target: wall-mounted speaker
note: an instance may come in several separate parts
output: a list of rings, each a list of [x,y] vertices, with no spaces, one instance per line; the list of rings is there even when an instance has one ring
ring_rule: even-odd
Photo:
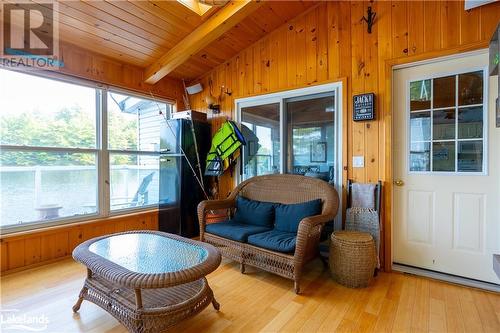
[[[186,91],[187,91],[189,95],[193,95],[198,93],[202,91],[203,89],[201,83],[197,83],[197,84],[190,86],[186,87]]]

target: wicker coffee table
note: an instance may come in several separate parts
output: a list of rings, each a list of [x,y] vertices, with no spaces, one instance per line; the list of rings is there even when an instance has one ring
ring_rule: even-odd
[[[132,332],[161,332],[181,321],[198,313],[211,303],[217,311],[219,307],[205,277],[219,266],[221,259],[220,253],[212,245],[157,231],[134,231],[94,238],[79,245],[73,252],[73,258],[87,267],[87,277],[78,299],[73,308],[74,313],[78,311],[83,300],[87,300],[101,307],[117,319]]]

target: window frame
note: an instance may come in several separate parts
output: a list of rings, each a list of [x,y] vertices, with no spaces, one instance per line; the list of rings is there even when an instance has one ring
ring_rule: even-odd
[[[155,97],[154,100],[151,96],[147,97],[146,94],[136,94],[125,90],[112,87],[109,87],[104,90],[102,100],[106,107],[103,108],[102,117],[102,123],[105,123],[106,130],[102,132],[105,137],[106,141],[103,140],[102,150],[107,160],[105,164],[107,166],[106,170],[102,170],[106,178],[104,182],[105,188],[104,194],[105,194],[104,202],[106,203],[105,211],[107,212],[107,216],[117,216],[133,212],[146,211],[159,206],[159,204],[151,204],[138,207],[121,208],[112,210],[111,207],[111,193],[110,189],[111,185],[110,168],[110,158],[111,154],[116,154],[140,156],[158,156],[158,163],[160,163],[161,150],[155,151],[115,149],[109,149],[108,132],[107,128],[108,112],[108,93],[116,93],[129,96],[160,103],[164,103],[170,106],[170,111],[166,112],[171,114],[174,110],[174,104],[167,102]],[[171,115],[163,115],[168,118]]]
[[[160,152],[151,151],[123,150],[108,149],[108,134],[107,121],[108,117],[107,100],[108,91],[170,105],[170,113],[175,112],[177,104],[175,100],[149,95],[135,91],[107,85],[85,79],[77,78],[62,74],[16,70],[0,66],[0,70],[4,70],[74,85],[95,89],[96,115],[95,121],[96,129],[96,144],[94,148],[72,148],[60,147],[0,145],[0,152],[7,151],[19,151],[30,152],[34,151],[94,154],[96,159],[97,183],[96,192],[96,212],[82,215],[56,218],[47,221],[37,220],[4,226],[0,224],[0,233],[5,234],[28,231],[94,220],[147,211],[160,207],[156,204],[111,210],[110,183],[110,171],[109,156],[114,153],[138,155],[152,155],[160,157]]]
[[[488,176],[488,126],[489,122],[488,117],[488,101],[489,78],[487,66],[472,66],[458,71],[440,72],[432,75],[422,76],[406,81],[406,110],[405,114],[406,120],[406,168],[407,175],[426,175],[449,176]],[[410,108],[411,99],[410,96],[410,86],[412,82],[427,80],[433,80],[439,78],[448,76],[455,76],[455,105],[448,107],[444,107],[434,108],[434,86],[432,81],[430,86],[431,92],[431,105],[429,109],[416,110],[412,112]],[[429,171],[414,171],[410,170],[411,162],[411,158],[410,154],[412,141],[411,140],[411,113],[430,112],[430,137],[428,141],[416,141],[412,143],[429,143],[430,147],[430,160]],[[480,71],[483,73],[483,103],[460,106],[458,104],[458,75]],[[482,105],[483,111],[483,134],[482,138],[458,139],[458,111],[462,109],[479,106]],[[482,141],[483,145],[482,171],[478,172],[458,171],[458,142]],[[433,164],[432,159],[433,148],[432,147],[434,142],[453,142],[455,145],[455,171],[432,171]],[[434,141],[433,132],[433,117],[434,111],[448,110],[452,108],[455,112],[455,139],[442,139]]]
[[[283,117],[283,103],[282,99],[278,98],[272,98],[268,98],[262,99],[262,104],[258,101],[240,102],[239,107],[236,115],[237,121],[240,125],[243,121],[243,109],[263,105],[267,105],[276,104],[279,109],[279,120],[278,120],[280,147],[280,152],[278,156],[278,162],[280,163],[279,172],[280,174],[284,173],[283,160],[284,162],[285,158],[283,154],[283,150],[285,147],[285,143],[283,139],[284,134],[283,127],[281,121]],[[271,129],[272,128],[267,126],[261,125],[257,125],[252,123],[252,130],[255,134],[258,126]],[[244,174],[237,173],[237,182],[239,183],[245,180]],[[240,169],[241,159],[238,159],[237,164]],[[257,171],[257,163],[255,169]]]
[[[307,87],[299,88],[235,99],[233,115],[236,122],[240,124],[242,121],[242,108],[268,104],[279,103],[280,113],[280,166],[279,173],[283,174],[287,173],[285,164],[287,151],[286,148],[287,140],[285,131],[286,123],[286,108],[285,101],[289,100],[296,97],[301,101],[307,96],[313,95],[334,93],[335,99],[335,118],[334,122],[335,126],[335,132],[334,141],[336,146],[334,159],[336,168],[335,173],[335,182],[334,187],[341,194],[344,180],[344,169],[345,153],[344,148],[345,133],[344,122],[346,115],[347,102],[344,93],[345,89],[344,80],[339,80]],[[342,226],[342,214],[340,209],[334,220],[334,224],[337,228]],[[234,180],[235,185],[240,184],[243,180],[243,176],[238,173]],[[241,159],[238,159],[237,166],[238,170],[240,167]],[[342,206],[342,198],[340,198],[339,205]]]

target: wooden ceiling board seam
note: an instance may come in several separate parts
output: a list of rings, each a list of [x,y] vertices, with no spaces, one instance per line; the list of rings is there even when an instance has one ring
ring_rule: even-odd
[[[262,31],[266,34],[273,30],[278,26],[279,26],[285,22],[279,17],[273,14],[267,7],[263,6],[264,7],[259,8],[259,12],[254,15],[248,17],[257,24]]]
[[[188,26],[187,22],[176,17],[172,15],[163,9],[154,4],[147,1],[132,1],[123,1],[118,2],[120,5],[131,9],[130,5],[131,5],[144,12],[151,16],[163,21],[167,25],[172,27],[173,31],[186,35],[190,33],[196,26]]]
[[[94,1],[82,0],[87,4],[106,13],[110,11],[115,12],[115,14],[120,16],[110,15],[122,20],[127,23],[131,24],[139,28],[145,29],[147,25],[149,33],[153,34],[161,38],[165,41],[165,37],[168,36],[172,39],[172,46],[176,44],[182,38],[178,34],[174,34],[151,22],[147,21],[142,18],[130,13],[123,9],[115,6],[111,3],[103,1]],[[166,48],[169,46],[165,44]]]
[[[136,66],[142,67],[144,60],[129,55],[111,48],[109,46],[105,45],[100,41],[90,43],[86,39],[76,36],[73,34],[68,34],[67,37],[62,38],[62,40],[70,44],[78,45],[81,47],[94,52],[101,55],[116,59],[119,61]],[[96,43],[102,46],[108,48],[107,53],[105,54],[96,50]],[[60,25],[60,32],[64,34],[63,30]]]
[[[239,24],[238,25],[229,30],[226,34],[227,35],[231,36],[232,39],[237,41],[245,45],[244,47],[240,49],[240,50],[244,48],[250,44],[258,40],[257,36],[255,36],[253,32],[249,31],[247,27]]]
[[[277,1],[268,3],[266,7],[271,11],[277,16],[279,17],[282,22],[286,22],[297,13],[300,13],[302,9],[302,6],[297,5],[297,1]]]
[[[261,36],[257,39],[260,39],[266,32],[256,23],[254,19],[250,17],[247,17],[239,23],[240,27],[244,28],[248,31],[249,31],[252,36]]]
[[[121,45],[125,46],[142,53],[146,55],[157,56],[166,50],[160,46],[155,44],[148,46],[141,45],[135,41],[131,41],[123,36],[127,34],[122,35],[118,35],[117,33],[107,31],[88,22],[79,19],[65,13],[61,9],[64,4],[59,4],[59,20],[60,22],[79,30],[88,32],[106,40],[109,40]],[[154,48],[150,47],[153,46]]]
[[[93,7],[82,1],[69,1],[65,2],[65,6],[81,12],[101,22],[106,22],[110,25],[146,40],[157,45],[164,47],[165,49],[170,48],[175,45],[172,43],[166,44],[167,41],[164,37],[162,38],[148,31],[133,24],[127,22],[122,19],[118,18],[113,15],[107,13],[95,7]]]
[[[85,23],[77,20],[65,18],[64,14],[59,16],[60,21],[59,24],[63,24],[73,29],[91,34],[101,39],[121,46],[137,54],[135,55],[145,59],[150,58],[154,58],[161,55],[161,52],[145,49],[129,41],[124,39],[120,36],[108,33],[102,30],[89,25],[85,28]]]
[[[113,42],[107,41],[100,37],[81,30],[75,28],[62,22],[59,22],[59,30],[60,34],[59,38],[64,41],[66,40],[70,41],[74,44],[86,45],[89,50],[95,50],[95,43],[106,45],[105,47],[113,49],[115,45],[121,46]],[[144,59],[137,57],[137,53],[135,56],[128,54],[125,52],[117,51],[119,52],[114,52],[116,57],[119,59],[127,59],[126,61],[132,64],[137,65],[143,63]],[[16,4],[15,0],[5,0],[4,2]],[[80,36],[87,36],[75,39],[74,36],[76,32]],[[93,36],[88,39],[84,39],[90,35]],[[88,42],[88,40],[92,40],[92,42]],[[129,48],[125,50],[130,51]]]
[[[217,42],[212,44],[205,48],[196,54],[207,54],[213,57],[214,58],[224,61],[234,55],[234,50],[232,49],[228,49],[228,48],[223,41],[219,41]]]
[[[194,27],[198,26],[212,16],[219,8],[215,6],[208,10],[205,14],[201,16],[177,1],[150,1],[152,0],[148,1],[162,8],[168,12],[182,20],[184,20],[191,24]]]
[[[215,64],[219,64],[220,58],[218,58],[212,55],[207,52],[200,52],[190,57],[189,59],[196,60],[200,62],[198,63],[204,64],[209,67],[216,66]]]
[[[226,59],[229,55],[230,58],[235,52],[238,52],[238,48],[234,45],[233,41],[228,35],[224,35],[223,37],[213,43],[212,42],[213,48],[219,48],[224,49],[225,55],[226,53]]]
[[[60,15],[64,15],[73,17],[74,19],[78,19],[83,20],[88,24],[113,34],[117,34],[116,30],[121,30],[121,37],[149,49],[159,51],[164,53],[167,49],[160,44],[153,42],[147,38],[144,38],[133,33],[128,30],[117,27],[107,22],[103,21],[85,13],[78,10],[70,7],[65,4],[69,2],[65,2],[59,5],[59,9]]]
[[[165,19],[153,14],[149,11],[145,10],[139,6],[131,2],[125,1],[113,1],[105,0],[106,3],[111,5],[116,8],[117,8],[126,13],[149,23],[163,30],[171,36],[176,42],[180,41],[183,37],[182,30],[177,29],[177,27],[170,22],[166,21]]]
[[[234,33],[235,29],[238,29],[235,27],[229,31],[223,36],[226,43],[237,52],[243,48],[247,45],[242,39],[235,36]]]
[[[190,62],[187,62],[183,64],[180,66],[179,67],[183,66],[184,64],[188,64],[195,68],[200,68],[198,69],[203,70],[211,67],[209,65],[202,61],[198,58],[192,58]]]
[[[172,74],[171,77],[176,77],[181,79],[190,80],[190,78],[194,77],[201,71],[205,72],[210,70],[205,66],[201,67],[200,65],[196,64],[194,64],[194,61],[190,61],[180,66],[170,74]]]

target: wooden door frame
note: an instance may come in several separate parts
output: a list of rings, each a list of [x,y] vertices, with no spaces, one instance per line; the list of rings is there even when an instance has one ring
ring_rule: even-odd
[[[449,49],[436,51],[410,56],[408,56],[386,60],[383,74],[385,78],[386,97],[383,106],[383,115],[384,133],[385,141],[384,145],[386,154],[384,162],[385,168],[384,174],[385,178],[383,193],[383,216],[384,220],[383,229],[384,245],[383,252],[384,254],[383,267],[386,272],[392,271],[392,250],[393,230],[392,226],[393,216],[393,211],[392,209],[394,200],[393,191],[393,163],[394,163],[392,142],[393,138],[393,102],[392,98],[393,88],[393,72],[395,66],[427,60],[482,49],[488,47],[488,41],[483,41]]]

